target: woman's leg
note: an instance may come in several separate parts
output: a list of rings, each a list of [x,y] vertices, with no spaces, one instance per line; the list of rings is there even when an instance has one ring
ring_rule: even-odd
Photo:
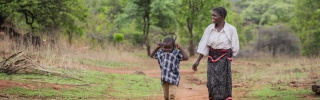
[[[214,63],[208,63],[207,80],[208,81],[207,84],[209,96],[209,99],[220,100],[224,100],[228,97],[231,97],[232,86],[231,79],[231,70],[230,61],[228,61],[226,57],[225,57]]]
[[[226,61],[227,65],[226,63],[227,67],[226,65],[227,71],[226,76],[227,74],[226,79],[226,96],[228,97],[232,97],[232,78],[231,65],[231,61],[229,60]]]

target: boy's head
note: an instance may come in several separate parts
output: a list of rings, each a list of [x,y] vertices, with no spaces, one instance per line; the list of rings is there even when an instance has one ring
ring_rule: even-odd
[[[170,52],[174,49],[175,45],[175,40],[173,38],[169,37],[168,37],[164,39],[162,47],[165,53],[166,52]]]

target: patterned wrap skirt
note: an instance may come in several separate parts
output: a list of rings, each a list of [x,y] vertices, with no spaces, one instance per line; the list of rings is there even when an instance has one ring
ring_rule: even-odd
[[[212,47],[209,51],[208,63],[207,76],[207,86],[210,100],[226,100],[226,98],[231,97],[232,97],[232,79],[231,68],[232,54],[232,50],[230,49],[212,49]]]

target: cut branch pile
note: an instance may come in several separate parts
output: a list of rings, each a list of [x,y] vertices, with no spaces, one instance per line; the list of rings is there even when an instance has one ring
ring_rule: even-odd
[[[24,54],[24,52],[19,52],[15,54],[14,54],[8,58],[4,58],[4,60],[0,62],[1,65],[0,70],[1,73],[5,73],[9,75],[13,74],[22,73],[35,73],[33,72],[37,70],[41,70],[45,68],[43,68],[34,62],[31,57]],[[41,74],[43,74],[42,72]]]
[[[55,71],[48,70],[39,65],[36,61],[32,59],[32,57],[25,54],[23,53],[25,52],[19,52],[7,58],[4,58],[4,60],[0,62],[0,73],[5,73],[9,75],[14,74],[33,74],[50,75],[58,76],[74,79],[85,82],[83,80],[66,75],[63,73]]]

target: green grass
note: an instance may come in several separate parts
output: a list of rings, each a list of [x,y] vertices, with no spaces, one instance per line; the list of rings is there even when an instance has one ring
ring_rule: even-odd
[[[111,96],[119,98],[139,98],[149,96],[153,94],[157,94],[161,93],[161,89],[160,80],[156,81],[155,80],[151,80],[143,76],[136,76],[135,79],[129,78],[127,77],[132,77],[132,75],[115,75],[115,77],[113,77],[123,81],[116,81],[112,83],[112,86],[110,91],[115,91],[110,93]]]
[[[75,77],[87,81],[85,82],[73,79],[56,76],[47,76],[31,74],[23,75],[12,75],[12,80],[24,83],[31,84],[38,88],[30,89],[22,87],[10,87],[0,91],[0,94],[16,95],[20,96],[35,97],[52,98],[75,99],[89,99],[97,98],[95,99],[115,98],[126,99],[147,97],[148,96],[157,95],[161,94],[161,87],[159,79],[153,79],[145,76],[132,74],[123,75],[115,74],[110,74],[94,71],[72,70],[64,70],[65,72],[69,72],[70,76],[71,74]],[[45,82],[61,86],[61,84],[69,84],[74,85],[70,88],[65,88],[67,89],[60,88],[56,90],[52,87],[46,87],[43,85],[38,86],[45,83],[38,83],[41,82]],[[0,79],[5,80],[9,80],[9,76],[2,73],[0,75]],[[80,86],[78,85],[85,84],[89,83],[89,85],[84,85]],[[33,82],[38,81],[40,82]]]
[[[296,88],[285,86],[285,84],[281,84],[283,85],[270,86],[272,85],[262,85],[258,87],[252,88],[254,90],[251,90],[248,94],[248,96],[254,98],[258,98],[260,100],[299,100],[303,99],[302,95],[304,95],[313,94],[311,90],[310,89],[306,89]]]
[[[95,66],[97,66],[111,68],[118,68],[127,66],[130,65],[122,62],[118,62],[106,61],[101,60],[85,59],[75,59],[74,62],[81,63],[81,64],[85,64]]]

